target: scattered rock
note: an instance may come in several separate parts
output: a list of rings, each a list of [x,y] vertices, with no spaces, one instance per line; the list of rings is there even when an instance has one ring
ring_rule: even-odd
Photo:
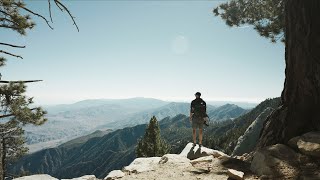
[[[110,172],[104,179],[105,180],[113,180],[121,178],[125,176],[125,173],[120,170],[114,170]]]
[[[320,158],[320,132],[310,132],[298,137],[297,136],[297,140],[296,144],[300,152],[304,154]]]
[[[239,155],[253,151],[258,141],[261,130],[263,128],[263,124],[264,122],[267,118],[274,110],[273,108],[268,107],[257,117],[247,129],[243,135],[239,137],[239,138],[233,152],[232,151],[232,156]]]
[[[84,176],[76,178],[68,179],[61,179],[64,180],[99,180],[94,176],[96,175],[84,175]],[[46,178],[45,180],[47,180]]]
[[[159,162],[161,158],[162,157],[149,157],[147,158],[137,158],[128,166],[126,166],[122,169],[125,171],[131,173],[139,173],[143,172],[150,171],[154,170],[154,168]]]
[[[49,175],[45,174],[38,174],[36,175],[26,176],[13,179],[15,180],[59,180]]]
[[[212,162],[213,160],[213,156],[204,156],[206,157],[202,157],[192,160],[191,159],[191,164],[193,164],[205,162]]]
[[[162,156],[160,160],[159,159],[159,164],[174,164],[178,167],[180,168],[184,168],[190,166],[191,164],[189,159],[183,156],[176,154],[167,154],[163,156]]]
[[[193,143],[188,143],[185,148],[184,148],[180,154],[182,156],[186,157],[191,160],[206,156],[210,156],[211,155],[217,158],[217,157],[224,156],[222,155],[229,156],[224,153],[216,150],[215,150],[204,147],[203,146],[199,147],[199,145],[193,146]]]
[[[244,173],[243,172],[232,169],[228,169],[227,172],[228,176],[232,179],[239,180],[243,180],[244,176]]]

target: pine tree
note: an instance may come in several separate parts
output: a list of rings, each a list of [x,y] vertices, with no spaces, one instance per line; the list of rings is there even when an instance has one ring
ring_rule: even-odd
[[[165,140],[161,138],[160,129],[159,123],[158,122],[155,116],[153,116],[148,124],[146,129],[145,134],[142,139],[139,140],[136,149],[136,156],[139,157],[156,157],[161,156],[170,152],[170,147],[166,142]]]
[[[310,131],[320,131],[320,83],[319,79],[320,75],[320,57],[319,53],[320,31],[320,0],[232,0],[222,4],[214,10],[215,14],[225,20],[227,24],[231,26],[252,25],[258,31],[261,36],[270,38],[273,43],[281,39],[285,44],[285,56],[286,68],[285,73],[286,77],[283,91],[281,97],[282,103],[279,109],[272,113],[266,121],[257,147],[263,147],[279,143],[287,143],[290,139],[294,137]]]
[[[9,81],[1,80],[2,76],[0,72],[0,153],[0,180],[4,180],[6,176],[6,167],[9,163],[25,154],[28,150],[24,145],[25,141],[23,134],[23,126],[27,124],[42,125],[46,120],[44,116],[46,112],[39,107],[35,108],[31,108],[33,102],[33,98],[25,97],[26,87],[25,83],[36,82],[41,80],[19,81]],[[13,31],[23,36],[26,35],[26,31],[32,29],[35,25],[30,16],[35,16],[44,20],[51,29],[53,28],[45,17],[35,12],[27,7],[23,0],[0,0],[0,28]],[[25,46],[17,45],[6,42],[0,42],[0,67],[5,65],[6,57],[4,56],[23,59],[23,57],[5,50],[11,48],[25,48]],[[60,10],[68,13],[79,31],[78,27],[73,17],[67,7],[58,0],[52,0]],[[51,0],[48,0],[51,23],[53,22],[51,14]],[[5,46],[5,49],[1,48]]]

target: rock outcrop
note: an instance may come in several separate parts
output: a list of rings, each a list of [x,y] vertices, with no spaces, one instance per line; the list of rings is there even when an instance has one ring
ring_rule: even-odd
[[[247,179],[255,179],[256,177],[250,172],[250,164],[240,160],[233,158],[222,152],[204,147],[199,147],[199,145],[194,146],[189,142],[180,154],[166,154],[161,157],[136,158],[131,164],[122,168],[122,170],[112,170],[103,180],[114,180],[118,179],[125,180],[143,179],[150,180],[148,179],[166,180],[171,179],[180,180],[203,179],[225,180],[229,178],[242,179],[245,177]],[[58,180],[55,178],[45,174],[41,175],[35,175],[18,178],[16,180]],[[74,180],[98,180],[93,174],[71,179]]]
[[[320,146],[320,132],[310,132],[301,136],[292,138],[288,143],[289,146],[281,144],[278,144],[266,147],[255,152],[251,165],[251,170],[255,173],[260,176],[267,177],[271,179],[308,179],[313,180],[320,179],[320,158],[319,154]]]
[[[220,180],[233,179],[237,180],[269,179],[315,180],[320,179],[320,159],[317,154],[319,145],[318,140],[319,132],[311,132],[295,138],[290,141],[290,145],[278,144],[261,149],[253,153],[243,155],[236,158],[231,157],[224,153],[219,151],[204,147],[195,146],[191,143],[187,144],[180,154],[166,154],[161,157],[155,157],[137,158],[129,165],[124,167],[120,170],[112,170],[103,180],[147,180],[151,179],[164,180],[172,179],[177,180],[211,179]],[[56,178],[46,175],[34,175],[17,178],[17,180],[56,180]],[[71,179],[74,180],[98,180],[94,175],[87,175],[82,177]],[[253,156],[251,163],[244,161],[249,157]]]
[[[161,157],[137,158],[128,166],[124,167],[122,171],[125,175],[121,177],[121,180],[146,179],[151,179],[164,180],[173,179],[177,180],[206,179],[224,180],[229,178],[243,179],[246,175],[246,179],[256,179],[251,173],[249,164],[240,160],[231,157],[222,152],[204,147],[194,146],[189,142],[180,154],[167,154]],[[111,180],[114,179],[118,179],[120,178],[114,175],[114,171],[111,171],[105,179]],[[116,170],[117,174],[119,174],[119,170]]]
[[[263,127],[263,124],[267,118],[274,110],[273,108],[268,107],[257,117],[247,129],[243,135],[239,137],[236,145],[232,154],[232,156],[237,155],[241,155],[245,153],[249,153],[249,152],[253,151],[258,141],[260,133]]]

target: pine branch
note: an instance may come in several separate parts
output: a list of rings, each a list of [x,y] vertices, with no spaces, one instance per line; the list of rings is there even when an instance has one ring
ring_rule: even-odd
[[[27,46],[12,45],[14,44],[2,43],[0,41],[0,45],[9,46],[17,48],[24,48]]]
[[[0,27],[5,28],[16,30],[20,30],[16,27],[5,24],[0,24]]]
[[[50,17],[52,24],[53,22],[52,16],[51,5],[51,0],[48,0],[49,12]]]
[[[15,131],[19,129],[16,127],[17,128],[12,128],[4,132],[0,132],[0,136],[3,136],[10,133]]]
[[[8,81],[0,80],[0,83],[26,83],[35,82],[44,81],[42,80],[34,80],[20,81]]]
[[[0,53],[6,54],[17,58],[23,59],[22,56],[16,55],[2,50],[0,50]],[[0,25],[0,27],[1,27],[1,26]]]
[[[8,117],[16,115],[12,113],[10,114],[8,114],[0,115],[0,119],[3,118]],[[33,109],[29,109],[32,110],[36,110],[38,108],[31,108]]]
[[[54,28],[50,25],[48,20],[43,16],[37,13],[36,13],[33,11],[17,3],[13,3],[18,7],[21,8],[30,13],[43,19],[52,30]]]

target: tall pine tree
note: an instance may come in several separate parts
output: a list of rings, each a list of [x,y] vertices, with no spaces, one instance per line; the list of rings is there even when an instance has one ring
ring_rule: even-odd
[[[319,131],[320,129],[320,66],[320,53],[319,49],[320,43],[320,0],[230,0],[214,9],[214,13],[222,18],[230,26],[252,25],[262,37],[270,38],[273,43],[281,39],[285,44],[285,56],[286,68],[285,73],[286,77],[283,91],[281,97],[282,103],[279,109],[272,113],[266,121],[262,132],[258,147],[263,147],[279,143],[287,143],[290,139],[294,137],[310,131]]]
[[[161,138],[160,129],[159,123],[158,122],[155,116],[153,116],[147,126],[144,137],[138,141],[137,147],[136,150],[136,156],[139,157],[157,157],[161,156],[170,152],[170,147],[166,142],[165,140]]]
[[[32,108],[33,99],[25,96],[26,88],[25,83],[35,82],[40,80],[22,81],[9,81],[1,80],[2,76],[0,72],[0,180],[4,180],[6,176],[6,167],[11,161],[20,157],[26,153],[28,149],[24,146],[25,140],[23,136],[23,126],[27,124],[39,125],[43,124],[46,120],[44,117],[45,111],[39,107],[35,108]],[[0,0],[0,28],[16,32],[20,35],[26,35],[26,31],[32,29],[35,25],[30,16],[35,16],[40,18],[45,21],[50,28],[53,29],[49,21],[43,16],[28,8],[24,2],[24,0]],[[0,67],[5,65],[6,57],[11,57],[21,59],[23,59],[23,57],[8,51],[13,48],[25,48],[25,46],[18,45],[7,42],[0,42]],[[51,14],[51,1],[62,11],[64,11],[68,13],[73,21],[75,26],[78,28],[69,10],[58,0],[48,0],[51,23],[53,22]]]

